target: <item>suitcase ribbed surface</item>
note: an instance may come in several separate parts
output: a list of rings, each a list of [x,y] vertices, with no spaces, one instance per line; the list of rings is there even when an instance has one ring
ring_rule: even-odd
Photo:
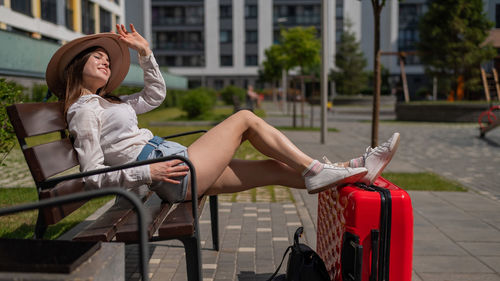
[[[342,239],[343,234],[345,231],[345,224],[346,220],[344,216],[344,211],[348,204],[347,200],[342,200],[345,202],[340,202],[337,189],[330,189],[323,192],[319,193],[318,202],[318,215],[318,221],[322,221],[322,223],[318,224],[317,235],[317,252],[323,260],[332,280],[340,280],[340,271],[333,270],[336,268],[340,268],[340,263]]]

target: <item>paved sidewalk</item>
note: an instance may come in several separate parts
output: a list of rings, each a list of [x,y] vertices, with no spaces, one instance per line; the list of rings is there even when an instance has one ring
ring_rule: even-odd
[[[380,143],[390,136],[393,131],[401,131],[402,139],[398,152],[386,170],[401,172],[432,171],[448,178],[457,180],[469,188],[470,192],[410,192],[414,209],[414,244],[413,281],[477,280],[486,281],[500,281],[500,172],[500,132],[492,131],[485,140],[478,139],[478,131],[475,125],[394,123],[389,122],[380,124]],[[278,265],[287,246],[291,244],[294,231],[300,224],[305,227],[305,242],[315,248],[316,240],[317,196],[308,195],[305,191],[292,190],[295,203],[221,203],[219,212],[221,249],[218,253],[212,250],[208,208],[204,210],[201,221],[201,229],[204,281],[247,280],[266,280]],[[345,160],[361,154],[369,143],[370,123],[349,121],[356,117],[360,120],[367,117],[358,112],[355,116],[348,117],[329,114],[329,126],[340,129],[340,133],[328,133],[326,145],[319,144],[319,133],[287,131],[286,135],[304,151],[317,159],[325,155],[332,161]],[[152,280],[186,280],[184,251],[179,242],[162,242],[151,245],[150,274]],[[127,246],[127,280],[139,280],[137,269],[137,246]],[[271,114],[267,119],[273,125],[291,125],[290,118],[282,118]]]

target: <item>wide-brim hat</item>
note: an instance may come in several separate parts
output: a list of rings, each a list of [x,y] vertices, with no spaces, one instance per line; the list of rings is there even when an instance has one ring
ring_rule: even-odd
[[[88,35],[73,40],[60,47],[53,55],[46,69],[46,80],[49,90],[60,98],[64,96],[66,91],[66,83],[64,75],[65,70],[69,63],[79,54],[83,51],[92,47],[101,47],[106,51],[109,57],[111,73],[108,82],[101,92],[108,93],[112,91],[118,87],[124,79],[128,72],[130,65],[130,53],[127,45],[119,40],[120,35],[113,33],[100,33],[98,34]]]

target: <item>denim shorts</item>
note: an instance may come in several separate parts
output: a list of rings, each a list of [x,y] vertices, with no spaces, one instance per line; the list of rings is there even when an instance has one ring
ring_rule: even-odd
[[[180,184],[174,184],[166,182],[160,181],[153,181],[149,188],[151,190],[155,192],[161,199],[170,203],[176,203],[184,201],[186,196],[189,173],[187,175],[181,178],[177,178],[180,182]],[[187,148],[175,142],[165,140],[160,144],[148,155],[147,159],[153,159],[173,155],[177,155],[182,156],[188,158]],[[179,165],[187,165],[183,163]]]

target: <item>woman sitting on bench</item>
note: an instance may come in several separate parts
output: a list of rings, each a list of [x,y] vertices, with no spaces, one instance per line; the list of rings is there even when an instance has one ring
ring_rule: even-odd
[[[123,25],[117,25],[118,34],[106,33],[85,36],[74,40],[62,46],[53,56],[47,68],[46,78],[49,89],[63,101],[65,114],[69,130],[74,139],[74,146],[77,152],[82,172],[108,166],[171,155],[180,155],[190,158],[197,172],[198,193],[208,195],[237,192],[264,185],[280,185],[296,188],[307,188],[309,193],[314,193],[346,183],[363,182],[371,185],[391,159],[399,143],[399,134],[395,133],[388,141],[374,149],[369,148],[364,155],[347,162],[331,164],[326,164],[313,159],[301,151],[282,133],[248,110],[238,111],[200,137],[188,147],[156,137],[149,130],[138,128],[136,115],[152,110],[161,104],[166,94],[165,82],[147,41],[139,34],[131,23],[129,33]],[[172,203],[190,199],[191,195],[187,187],[189,168],[178,159],[84,178],[88,187],[120,186],[131,189],[146,184],[164,200]],[[116,97],[109,94],[117,88],[126,76],[130,65],[129,47],[138,52],[140,65],[144,72],[145,87],[141,92],[126,96]],[[236,149],[246,140],[270,159],[257,161],[232,159]]]

